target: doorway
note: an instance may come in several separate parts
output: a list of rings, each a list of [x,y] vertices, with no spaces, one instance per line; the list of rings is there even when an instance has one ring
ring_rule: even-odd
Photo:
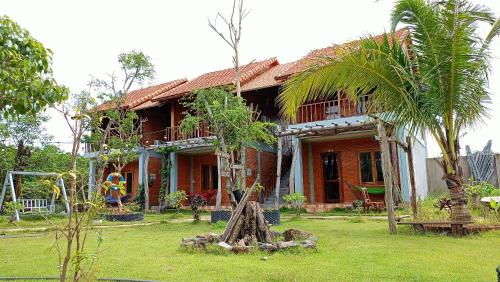
[[[326,203],[340,203],[342,199],[341,198],[341,180],[339,164],[340,164],[340,153],[335,152],[322,153],[323,169],[324,195]]]

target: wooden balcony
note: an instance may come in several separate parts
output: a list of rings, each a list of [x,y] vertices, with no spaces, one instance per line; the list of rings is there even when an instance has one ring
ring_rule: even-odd
[[[188,134],[183,134],[180,129],[180,126],[168,127],[166,128],[164,141],[169,142],[191,139],[196,138],[209,137],[212,135],[209,130],[208,123],[204,122],[202,123],[201,123],[199,127],[192,132]]]
[[[327,120],[331,120],[341,118],[364,115],[366,114],[369,107],[369,95],[361,96],[360,100],[356,105],[351,99],[345,98],[331,100],[301,105],[297,112],[296,124]]]

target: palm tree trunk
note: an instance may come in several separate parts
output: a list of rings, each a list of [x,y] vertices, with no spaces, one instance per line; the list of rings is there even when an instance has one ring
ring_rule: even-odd
[[[462,170],[460,165],[458,159],[452,160],[451,166],[455,168],[455,173],[448,173],[446,176],[446,183],[449,190],[452,203],[451,221],[471,221],[472,217],[469,210],[467,206],[467,200],[464,189],[463,183]]]

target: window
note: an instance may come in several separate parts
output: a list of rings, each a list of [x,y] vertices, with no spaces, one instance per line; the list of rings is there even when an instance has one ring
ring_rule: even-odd
[[[379,150],[374,152],[362,152],[359,154],[360,168],[360,177],[362,183],[379,182],[383,182],[383,174],[382,167],[381,154]]]
[[[208,165],[202,165],[201,169],[202,185],[202,190],[205,191],[209,190],[210,188],[210,166]]]
[[[132,193],[133,174],[132,172],[128,172],[124,175],[126,175],[126,193],[128,194]]]
[[[202,164],[201,171],[201,179],[202,189],[203,191],[207,191],[211,189],[217,189],[218,187],[218,171],[217,166],[203,165]]]

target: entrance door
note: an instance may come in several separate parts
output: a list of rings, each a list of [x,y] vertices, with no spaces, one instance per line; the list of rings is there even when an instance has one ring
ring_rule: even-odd
[[[341,202],[341,193],[340,182],[341,184],[339,169],[339,153],[332,152],[322,154],[323,166],[324,190],[325,202],[330,203],[337,203]]]

